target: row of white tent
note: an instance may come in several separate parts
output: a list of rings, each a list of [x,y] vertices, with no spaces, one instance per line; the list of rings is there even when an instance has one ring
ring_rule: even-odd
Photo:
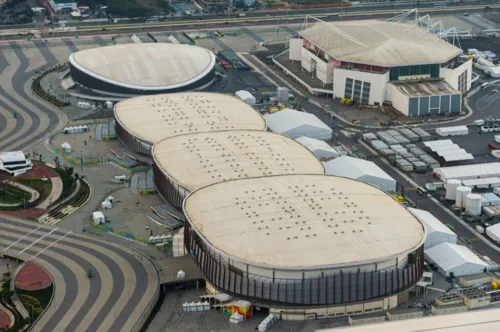
[[[448,140],[440,140],[434,141],[424,142],[424,145],[439,156],[439,157],[443,158],[446,162],[457,161],[473,160],[474,159],[473,155],[469,153],[464,149],[460,148],[460,145],[454,144],[451,140],[447,139]]]
[[[67,134],[80,133],[89,131],[89,127],[86,125],[80,125],[76,126],[64,127],[64,133]]]
[[[454,136],[459,136],[468,135],[469,131],[467,127],[468,126],[456,126],[452,127],[445,127],[437,128],[436,131],[437,134],[443,137]]]
[[[206,311],[210,310],[210,304],[208,301],[202,302],[200,301],[196,303],[195,302],[187,303],[187,302],[183,304],[183,311],[186,312],[202,311]]]

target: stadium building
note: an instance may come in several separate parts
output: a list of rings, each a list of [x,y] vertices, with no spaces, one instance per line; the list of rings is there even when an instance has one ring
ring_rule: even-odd
[[[159,142],[153,146],[153,152],[155,183],[158,193],[173,205],[180,208],[183,200],[189,193],[208,185],[231,180],[283,174],[324,174],[323,164],[305,147],[299,143],[285,136],[263,131],[235,130],[184,135],[168,138]]]
[[[143,96],[127,99],[116,104],[114,110],[117,135],[121,142],[130,149],[141,154],[150,155],[153,144],[163,139],[186,134],[218,131],[225,130],[240,130],[244,129],[266,131],[266,123],[262,116],[250,106],[235,97],[223,94],[196,92],[189,93],[163,94],[151,96]]]
[[[391,105],[400,112],[410,117],[461,112],[462,94],[470,89],[472,76],[472,61],[461,62],[460,57],[462,50],[413,23],[405,23],[373,20],[329,23],[308,17],[298,38],[291,38],[289,51],[275,57],[273,61],[288,74],[314,94],[330,95],[336,98],[347,98],[364,105]]]
[[[117,98],[128,98],[134,96],[188,91],[201,89],[211,84],[215,77],[215,55],[208,50],[200,47],[188,45],[161,43],[154,44],[148,43],[109,46],[85,50],[74,53],[69,57],[71,82],[65,84],[65,89],[76,85],[93,94]]]
[[[246,300],[277,314],[283,319],[314,319],[368,313],[386,310],[408,300],[408,290],[416,284],[423,273],[424,263],[423,247],[425,236],[424,226],[401,204],[380,189],[362,182],[340,177],[321,175],[279,175],[226,181],[204,187],[193,192],[184,200],[183,208],[187,221],[185,227],[185,244],[193,258],[206,277],[208,290],[225,293]]]

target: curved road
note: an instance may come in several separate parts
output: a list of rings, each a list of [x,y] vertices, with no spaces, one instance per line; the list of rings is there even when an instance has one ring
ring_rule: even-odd
[[[63,332],[94,331],[119,332],[140,329],[140,319],[147,318],[143,311],[155,304],[159,290],[159,279],[158,272],[150,260],[130,249],[114,243],[106,242],[80,234],[76,235],[69,231],[9,218],[0,220],[0,247],[4,254],[25,260],[32,259],[44,267],[53,276],[55,287],[55,295],[52,302],[31,331],[59,331]],[[86,273],[91,268],[94,276],[90,280]]]

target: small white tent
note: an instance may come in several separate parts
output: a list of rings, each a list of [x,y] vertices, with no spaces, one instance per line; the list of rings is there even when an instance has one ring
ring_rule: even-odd
[[[245,90],[240,90],[235,93],[236,97],[240,99],[246,103],[250,105],[254,105],[256,104],[256,100],[254,96],[249,92]]]
[[[112,203],[110,201],[106,200],[104,200],[101,204],[101,208],[104,209],[111,209],[112,207]]]
[[[70,144],[69,143],[65,141],[65,142],[61,144],[61,148],[63,152],[67,154],[71,153],[72,149]]]
[[[418,220],[421,221],[425,228],[426,232],[426,240],[425,238],[424,248],[427,249],[442,243],[449,243],[456,244],[457,240],[457,235],[453,232],[433,215],[427,211],[413,208],[408,208]]]
[[[295,140],[306,147],[309,150],[319,159],[323,160],[327,160],[335,158],[340,156],[339,152],[329,145],[327,142],[312,138],[301,136]]]
[[[273,132],[285,135],[294,139],[303,136],[328,141],[332,139],[332,129],[313,114],[298,111],[290,109],[286,109],[267,116],[266,120],[268,128]]]
[[[330,161],[328,161],[323,163],[325,167],[325,174],[345,177],[365,182],[373,185],[388,192],[396,192],[396,181],[373,162],[347,156],[342,156]]]
[[[449,243],[442,243],[424,251],[425,257],[428,262],[435,264],[441,274],[446,277],[452,275],[456,277],[481,273],[489,269],[489,265],[483,261],[469,249],[467,247]]]
[[[104,224],[105,222],[105,217],[103,213],[99,211],[94,211],[92,215],[92,219],[95,224]]]

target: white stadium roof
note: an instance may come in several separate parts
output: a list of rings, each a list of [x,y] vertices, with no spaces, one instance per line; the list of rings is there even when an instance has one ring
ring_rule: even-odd
[[[404,320],[345,327],[338,327],[327,329],[316,330],[316,332],[336,332],[340,331],[353,332],[467,332],[490,331],[494,331],[498,328],[500,312],[500,308],[476,310],[458,314],[433,316],[429,316]]]
[[[325,167],[325,173],[329,175],[333,175],[345,177],[362,181],[371,184],[389,192],[396,192],[396,181],[378,166],[373,162],[347,156],[342,156],[335,159],[324,163]]]
[[[442,272],[446,273],[447,277],[451,272],[456,276],[475,274],[483,272],[483,268],[489,268],[488,264],[484,262],[467,247],[449,243],[442,243],[424,251],[426,257],[430,262],[435,263]]]
[[[88,49],[71,54],[70,63],[81,71],[93,77],[109,83],[133,89],[150,90],[163,90],[167,88],[176,88],[188,85],[207,75],[215,67],[215,57],[213,53],[206,49],[197,46],[163,43],[145,43],[143,44],[127,44]]]
[[[320,140],[303,136],[295,139],[298,142],[303,145],[315,155],[318,159],[326,158],[326,159],[338,157],[339,156],[339,152],[328,144],[327,142]]]
[[[424,227],[409,211],[391,196],[371,185],[345,178],[321,175],[283,175],[221,182],[200,189],[190,194],[184,202],[184,213],[198,234],[215,248],[237,260],[264,266],[276,266],[293,269],[317,267],[352,266],[382,261],[408,254],[421,246],[424,240]]]
[[[154,145],[152,154],[156,165],[173,181],[190,192],[211,184],[230,180],[266,176],[288,174],[324,174],[324,168],[321,162],[308,150],[304,146],[285,136],[269,132],[259,131],[238,130],[184,135],[174,137],[163,140]]]
[[[426,231],[426,239],[424,245],[425,249],[428,249],[434,246],[445,242],[449,243],[456,244],[457,239],[457,235],[453,232],[440,221],[433,215],[427,211],[413,208],[408,209],[424,224]]]
[[[314,115],[309,113],[288,109],[286,109],[270,115],[266,117],[267,126],[271,131],[285,135],[293,138],[297,138],[303,136],[324,140],[330,140],[332,136],[332,129]]]
[[[416,25],[372,20],[366,20],[330,23],[319,21],[298,34],[337,60],[342,61],[376,65],[385,67],[443,63],[461,54],[462,50],[443,40],[436,35],[429,33]]]
[[[124,100],[115,105],[115,118],[129,133],[142,140],[153,144],[163,139],[184,134],[228,130],[238,130],[242,129],[266,131],[266,124],[261,115],[250,106],[235,97],[223,94],[199,92],[188,92],[186,93],[164,94],[149,96],[141,96]]]

